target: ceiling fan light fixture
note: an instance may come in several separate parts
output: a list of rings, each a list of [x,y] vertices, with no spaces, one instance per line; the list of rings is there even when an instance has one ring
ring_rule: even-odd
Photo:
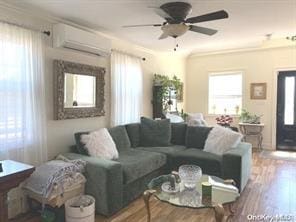
[[[163,32],[167,34],[167,35],[175,38],[180,36],[184,34],[189,30],[189,26],[185,25],[187,24],[182,23],[180,24],[169,24],[163,25],[161,29],[162,29]]]

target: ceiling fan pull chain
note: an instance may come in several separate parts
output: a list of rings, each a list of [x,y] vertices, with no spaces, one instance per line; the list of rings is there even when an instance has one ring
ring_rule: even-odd
[[[177,38],[174,38],[174,42],[175,48],[174,46],[174,51],[177,51],[177,49],[179,46],[177,42]]]

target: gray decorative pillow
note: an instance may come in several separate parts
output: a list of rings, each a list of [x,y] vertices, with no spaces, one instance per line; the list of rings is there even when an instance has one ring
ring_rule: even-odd
[[[171,139],[171,143],[175,145],[185,145],[185,140],[187,128],[187,124],[185,123],[171,123],[171,133],[172,131]]]
[[[189,126],[188,125],[186,134],[185,143],[187,148],[193,148],[204,149],[204,146],[209,133],[212,129],[211,127],[199,126]]]
[[[170,121],[169,119],[159,120],[153,120],[148,118],[142,117],[141,116],[140,135],[140,145],[146,147],[168,146],[170,145],[171,137],[171,126]]]
[[[87,134],[89,134],[89,132],[78,132],[74,134],[74,136],[76,144],[76,149],[79,154],[88,155],[89,155],[88,152],[88,151],[85,146],[86,145],[82,143],[81,140],[81,136]]]
[[[131,145],[125,126],[117,126],[115,127],[109,128],[108,130],[112,138],[116,145],[118,152],[120,152],[128,149],[132,146]]]
[[[125,125],[127,131],[131,144],[132,147],[134,148],[139,146],[140,144],[140,123],[133,123]]]

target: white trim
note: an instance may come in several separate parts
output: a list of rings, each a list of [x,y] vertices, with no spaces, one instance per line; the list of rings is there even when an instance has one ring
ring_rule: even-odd
[[[214,118],[218,117],[222,115],[226,115],[224,114],[206,114],[208,115],[204,115],[204,117],[209,118]],[[239,119],[240,117],[240,115],[234,114],[229,114],[229,116],[235,119]]]
[[[283,46],[264,47],[260,48],[256,47],[246,48],[242,48],[225,50],[217,51],[202,52],[198,53],[199,52],[193,52],[188,55],[187,58],[192,59],[190,58],[201,57],[210,56],[214,55],[229,54],[239,53],[248,52],[259,51],[270,50],[286,48],[293,48],[296,46],[294,45],[287,45]]]
[[[262,143],[262,149],[267,150],[273,150],[272,145],[271,143]]]
[[[271,141],[271,148],[272,150],[276,150],[276,130],[277,106],[277,85],[278,85],[277,81],[279,72],[286,71],[292,71],[296,70],[296,67],[285,67],[281,68],[276,68],[274,69],[273,82],[273,98],[275,99],[272,99],[272,112],[271,131],[272,136]]]
[[[231,75],[242,75],[242,70],[238,70],[236,71],[230,70],[232,71],[223,71],[219,72],[219,71],[215,72],[211,72],[210,71],[209,76],[215,76],[224,75],[224,76]]]

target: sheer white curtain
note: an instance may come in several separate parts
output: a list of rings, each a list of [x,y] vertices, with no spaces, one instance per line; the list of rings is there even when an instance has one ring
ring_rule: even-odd
[[[111,125],[113,126],[125,124],[135,122],[139,122],[141,114],[142,108],[143,79],[141,64],[141,59],[118,52],[113,51],[111,55]]]
[[[11,159],[33,164],[37,165],[47,159],[46,138],[46,120],[44,87],[43,60],[41,32],[40,33],[0,22],[0,159]]]

